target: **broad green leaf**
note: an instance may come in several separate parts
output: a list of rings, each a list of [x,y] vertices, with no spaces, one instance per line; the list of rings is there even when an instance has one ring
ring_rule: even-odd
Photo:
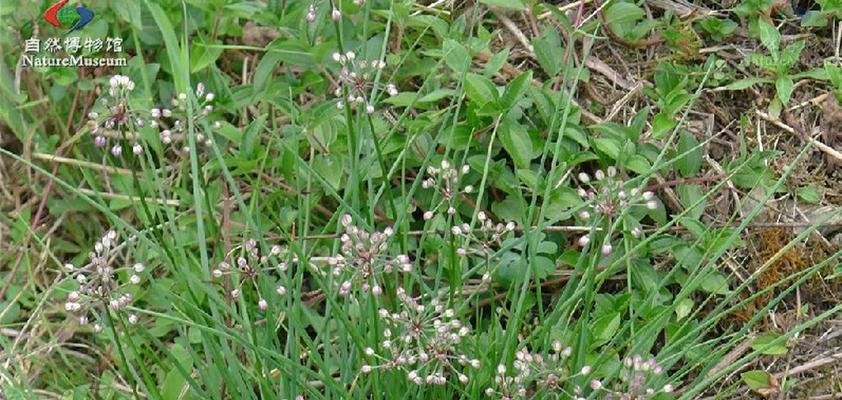
[[[590,327],[595,343],[602,343],[606,342],[612,338],[620,325],[621,319],[619,313],[609,313],[611,314],[604,315],[597,318],[592,322]]]
[[[762,370],[751,370],[741,374],[741,377],[744,383],[749,386],[750,389],[762,395],[768,395],[773,394],[776,390],[778,385],[774,377],[767,372]]]
[[[656,139],[664,137],[668,133],[677,125],[677,121],[676,121],[667,115],[662,113],[658,113],[654,118],[652,124],[652,137]]]
[[[504,49],[499,52],[495,54],[488,60],[483,68],[483,75],[488,76],[492,76],[496,74],[502,67],[506,62],[508,58],[509,54],[509,49]]]
[[[598,138],[593,140],[593,144],[596,149],[605,154],[614,160],[618,159],[620,155],[620,144],[617,140],[608,138]]]
[[[640,7],[632,3],[622,2],[617,2],[609,6],[605,11],[605,16],[606,22],[611,28],[615,32],[622,37],[628,36],[634,28],[637,22],[641,20],[645,15],[645,11]]]
[[[680,136],[677,148],[678,153],[677,156],[681,157],[677,162],[680,173],[685,177],[691,177],[697,174],[701,168],[702,158],[702,152],[698,141],[692,133],[684,131]],[[681,155],[685,153],[688,153],[682,157]]]
[[[704,194],[701,185],[684,184],[678,185],[678,191],[679,197],[682,203],[688,210],[687,216],[693,220],[700,221],[705,208],[706,202],[704,201],[699,202],[699,200],[703,198]],[[700,204],[691,209],[689,208],[697,202]]]
[[[527,88],[531,84],[532,78],[532,71],[528,70],[507,84],[506,88],[500,100],[500,107],[503,109],[508,109],[516,104],[518,100],[522,97]]]
[[[759,351],[765,355],[782,355],[787,353],[786,340],[782,339],[780,335],[769,333],[764,333],[755,338],[751,343],[752,350]]]
[[[532,43],[537,60],[545,72],[550,76],[556,76],[562,69],[562,65],[563,51],[560,45],[560,40],[556,31],[549,30],[537,38],[533,38]]]
[[[275,40],[267,46],[267,51],[279,55],[280,60],[287,64],[302,67],[313,67],[316,63],[312,53],[312,46],[304,42],[281,38]]]
[[[531,139],[527,131],[520,123],[506,119],[500,124],[498,134],[505,150],[512,158],[518,168],[528,168],[530,162],[533,157],[533,149]]]
[[[782,76],[777,79],[775,83],[778,98],[780,99],[781,103],[785,105],[789,102],[793,89],[794,81],[788,76]]]
[[[677,302],[675,307],[676,319],[680,321],[690,314],[692,310],[694,304],[693,299],[685,298]]]
[[[822,195],[815,185],[812,184],[807,186],[799,188],[796,191],[800,199],[806,202],[815,204],[821,200]]]
[[[449,67],[460,76],[466,73],[469,69],[471,62],[470,55],[463,45],[451,39],[449,39],[444,42],[443,49],[445,61],[448,66]]]
[[[641,174],[647,173],[651,169],[651,165],[649,161],[643,156],[639,154],[633,154],[627,159],[625,163],[625,167],[634,172]]]
[[[704,278],[701,284],[701,289],[707,292],[711,293],[724,295],[730,293],[730,291],[727,277],[719,272],[714,272]]]
[[[266,84],[275,69],[281,61],[282,57],[279,53],[267,52],[263,55],[255,70],[253,81],[253,89],[255,93],[261,93],[265,88]]]
[[[468,98],[480,106],[497,100],[498,93],[496,87],[489,78],[473,73],[468,73],[466,77],[465,86],[465,90]]]
[[[764,19],[759,19],[758,24],[761,42],[763,43],[764,47],[772,53],[774,58],[780,48],[780,42],[781,36],[777,28]]]
[[[191,58],[192,62],[191,67],[191,73],[195,73],[201,71],[216,62],[223,52],[223,48],[219,47],[215,47],[193,46],[191,53]]]

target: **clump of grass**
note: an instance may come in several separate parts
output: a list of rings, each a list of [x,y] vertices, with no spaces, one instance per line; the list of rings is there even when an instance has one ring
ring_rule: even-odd
[[[26,152],[0,148],[4,163],[29,173],[13,178],[18,202],[1,181],[0,265],[6,266],[0,294],[1,389],[8,398],[54,397],[74,389],[77,398],[433,398],[688,399],[710,394],[777,393],[788,388],[757,362],[789,351],[786,344],[842,311],[837,304],[803,314],[799,289],[804,282],[826,278],[842,251],[784,272],[775,268],[797,248],[822,239],[817,229],[842,213],[838,207],[774,246],[747,274],[736,264],[759,217],[772,213],[775,198],[789,196],[784,184],[813,148],[804,145],[777,174],[765,165],[773,153],[747,147],[749,120],[739,130],[717,125],[733,139],[733,152],[712,158],[709,148],[727,141],[724,135],[695,133],[696,117],[724,91],[745,88],[751,81],[723,72],[721,60],[701,58],[637,75],[616,72],[624,60],[603,61],[612,46],[634,46],[654,28],[667,40],[653,40],[654,52],[680,48],[694,24],[665,15],[654,20],[633,3],[582,4],[568,17],[567,8],[516,1],[483,1],[465,4],[366,1],[326,2],[272,0],[267,3],[194,4],[148,1],[101,13],[104,23],[133,44],[130,66],[106,76],[68,70],[21,70],[15,83],[7,59],[0,66],[0,119]],[[607,80],[625,88],[632,79],[643,88],[650,74],[656,89],[629,93],[602,114],[594,103]],[[799,319],[772,335],[759,322],[775,309],[789,307],[794,292]],[[496,38],[512,34],[518,45],[503,49]],[[28,157],[33,148],[44,162],[62,162],[51,169]],[[788,72],[787,76],[821,80],[821,74]],[[23,28],[23,13],[12,11],[10,21]],[[763,22],[762,44],[776,37]],[[59,82],[79,82],[75,94]],[[728,378],[749,367],[739,382]],[[64,132],[58,141],[47,132]]]

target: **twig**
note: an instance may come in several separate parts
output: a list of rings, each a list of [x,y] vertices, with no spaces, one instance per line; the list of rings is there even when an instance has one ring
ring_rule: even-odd
[[[636,96],[643,89],[643,84],[639,82],[637,85],[632,88],[624,95],[614,104],[610,113],[606,116],[605,121],[611,121],[631,99]]]
[[[115,167],[107,166],[87,161],[85,161],[44,153],[33,153],[31,157],[38,159],[61,164],[67,164],[102,171],[109,173],[127,176],[129,176],[133,173],[127,169]]]
[[[503,13],[494,8],[490,8],[492,12],[503,24],[520,42],[528,51],[530,53],[534,53],[534,50],[529,40],[526,36],[512,20],[507,16]]]
[[[591,0],[581,0],[569,3],[562,6],[557,7],[559,11],[563,13],[569,10],[575,9],[583,5],[587,4],[591,2]],[[553,12],[549,11],[543,13],[538,16],[538,19],[544,19],[549,17],[553,15]]]
[[[823,366],[829,364],[842,361],[842,352],[828,356],[819,358],[786,371],[775,374],[775,378],[779,379]]]
[[[759,110],[755,110],[756,115],[778,127],[809,142],[821,151],[841,162],[842,162],[842,153],[806,134],[801,132],[792,126],[786,124],[778,119],[773,118],[769,115]]]

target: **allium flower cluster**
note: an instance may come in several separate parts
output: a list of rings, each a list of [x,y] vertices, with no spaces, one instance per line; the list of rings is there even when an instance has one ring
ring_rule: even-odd
[[[508,368],[502,364],[497,366],[497,373],[495,377],[495,386],[487,388],[485,392],[487,396],[506,400],[532,398],[533,395],[539,392],[561,394],[567,394],[569,398],[579,398],[566,392],[564,385],[566,381],[572,378],[590,374],[591,366],[584,366],[579,370],[572,373],[567,366],[568,360],[572,353],[572,348],[563,346],[561,342],[557,340],[552,343],[551,351],[545,354],[530,351],[526,346],[516,352],[513,364],[513,371],[509,372]],[[576,391],[581,393],[581,388]]]
[[[674,389],[673,385],[668,384],[655,388],[650,381],[658,380],[663,371],[663,367],[657,364],[656,360],[652,357],[645,361],[641,355],[624,358],[622,369],[618,378],[608,381],[592,380],[589,385],[594,391],[603,392],[603,398],[610,400],[640,400],[652,398],[661,393],[671,393]]]
[[[472,229],[470,225],[466,223],[459,225],[455,225],[451,227],[451,234],[465,239],[462,246],[456,249],[456,253],[460,256],[471,254],[482,256],[488,256],[494,251],[494,247],[500,246],[503,240],[509,233],[514,232],[516,225],[512,220],[505,224],[501,223],[496,224],[481,210],[477,215],[477,219],[481,225]]]
[[[638,188],[626,189],[627,184],[618,178],[616,167],[607,167],[606,173],[599,169],[595,173],[593,179],[586,173],[582,172],[578,176],[581,186],[577,190],[578,195],[586,202],[584,209],[579,212],[579,217],[586,222],[596,218],[596,226],[606,228],[611,226],[616,217],[626,209],[634,207],[644,207],[651,210],[656,209],[658,205],[653,192],[647,191],[641,192]],[[580,246],[584,248],[590,243],[590,239],[593,231],[579,238],[578,242]],[[602,246],[601,251],[605,256],[611,255],[613,248],[609,242]],[[636,238],[642,234],[641,228],[633,228],[632,233]]]
[[[307,13],[305,16],[305,20],[309,23],[313,23],[316,21],[317,15],[316,13],[317,11],[315,3],[311,3],[308,7],[307,9]]]
[[[366,350],[366,355],[377,360],[377,365],[362,365],[361,372],[368,373],[375,369],[404,371],[409,381],[415,384],[443,385],[447,383],[448,378],[454,377],[460,384],[467,384],[469,380],[465,370],[469,367],[477,370],[480,366],[480,361],[467,355],[462,351],[464,338],[469,335],[471,329],[456,317],[453,309],[447,308],[434,298],[428,306],[409,296],[401,287],[396,293],[402,311],[392,313],[385,309],[379,310],[379,316],[385,321],[386,327],[383,332],[384,339],[380,345],[383,351],[381,354],[370,348]]]
[[[343,109],[347,106],[359,105],[364,107],[366,113],[371,114],[375,111],[374,104],[367,100],[371,92],[380,89],[384,90],[391,96],[398,95],[398,90],[394,84],[388,84],[384,85],[376,81],[377,74],[385,68],[386,64],[383,60],[357,60],[355,52],[349,51],[344,54],[336,52],[332,56],[333,60],[341,65],[338,78],[339,84],[334,93],[340,100],[337,104],[337,108]]]
[[[461,179],[471,170],[467,164],[458,169],[451,166],[450,162],[442,159],[440,167],[428,166],[427,169],[428,178],[422,181],[422,187],[426,189],[435,189],[442,198],[437,203],[422,215],[425,220],[431,220],[435,215],[435,213],[443,209],[451,216],[456,213],[456,208],[457,196],[461,193],[469,194],[474,192],[474,186],[468,185],[461,187]]]
[[[413,268],[413,263],[407,255],[402,254],[395,256],[390,255],[388,241],[394,234],[393,228],[389,227],[380,232],[367,232],[354,225],[352,217],[346,214],[341,217],[340,222],[345,229],[340,239],[341,243],[340,253],[334,256],[328,257],[327,263],[331,268],[331,273],[341,281],[338,290],[340,296],[348,296],[355,288],[364,293],[370,293],[376,297],[383,293],[381,284],[384,274],[395,271],[402,272],[411,272]]]
[[[309,5],[307,9],[307,13],[304,19],[309,23],[313,23],[316,21],[317,15],[316,3],[314,2]],[[337,8],[332,8],[331,13],[331,19],[336,22],[340,21],[342,16],[341,11]],[[365,0],[353,0],[352,2],[357,6],[361,6],[365,4]]]
[[[129,104],[129,98],[136,85],[128,76],[115,75],[110,78],[107,95],[99,100],[105,111],[92,111],[88,113],[90,131],[94,138],[95,147],[101,148],[108,145],[107,132],[115,132],[121,138],[133,140],[132,152],[139,155],[143,152],[143,147],[136,142],[137,134],[128,134],[144,126],[147,122],[147,118],[144,112],[132,109]],[[121,144],[115,143],[110,150],[115,157],[121,156],[123,150]]]
[[[189,118],[187,114],[187,108],[189,100],[187,93],[181,93],[170,101],[172,108],[155,108],[151,110],[152,121],[151,125],[158,128],[161,142],[165,145],[170,145],[176,153],[188,154],[190,149],[187,135],[189,131]],[[203,121],[208,118],[210,114],[214,109],[213,102],[215,98],[215,93],[207,92],[204,83],[199,83],[195,91],[201,111],[193,114],[192,121],[196,134],[195,139],[197,144],[208,146],[212,145],[212,138],[198,132],[203,129]],[[221,125],[220,121],[215,121],[210,124],[215,129],[219,129]]]
[[[87,325],[92,317],[101,317],[102,313],[108,310],[119,312],[132,303],[133,297],[130,291],[131,287],[141,284],[146,267],[141,263],[136,263],[132,265],[121,265],[127,261],[123,257],[123,251],[125,244],[118,243],[118,235],[116,231],[110,229],[100,240],[95,243],[94,248],[89,254],[90,263],[78,268],[69,263],[64,266],[66,272],[79,283],[79,288],[69,293],[64,306],[65,310],[78,316],[80,324]],[[139,318],[134,314],[129,314],[128,319],[129,323],[137,323]],[[93,327],[98,334],[104,327],[99,323],[95,323]],[[127,283],[121,280],[119,275],[129,275]]]
[[[287,262],[281,261],[274,265],[272,259],[281,258],[284,251],[281,247],[276,245],[271,247],[268,255],[261,253],[257,241],[253,239],[248,239],[240,246],[233,248],[229,253],[225,261],[221,262],[212,272],[213,278],[218,279],[228,276],[233,277],[237,285],[229,291],[230,298],[238,299],[242,294],[245,286],[251,286],[258,297],[258,307],[263,311],[268,309],[269,303],[261,294],[257,278],[263,273],[269,273],[273,270],[284,274],[288,269]],[[280,283],[275,290],[279,296],[285,296],[287,292],[287,287]]]

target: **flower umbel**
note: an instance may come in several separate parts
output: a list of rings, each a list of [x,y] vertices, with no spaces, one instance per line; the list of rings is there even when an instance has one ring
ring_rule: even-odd
[[[532,398],[539,393],[562,395],[567,395],[563,398],[577,398],[565,390],[564,383],[572,378],[589,374],[591,367],[586,366],[577,371],[572,371],[567,367],[568,359],[572,353],[572,348],[563,346],[561,342],[556,340],[552,344],[550,351],[545,353],[533,352],[525,346],[516,352],[511,374],[505,365],[499,364],[495,378],[495,386],[485,389],[486,396],[504,399],[519,399]]]
[[[190,117],[188,115],[187,108],[189,100],[186,93],[182,93],[171,100],[172,109],[168,108],[156,108],[151,110],[153,121],[151,125],[158,128],[161,142],[166,145],[170,145],[177,154],[188,154],[190,150],[188,137]],[[211,146],[212,138],[200,132],[204,130],[203,123],[210,117],[210,113],[214,110],[213,102],[215,98],[215,94],[211,92],[206,92],[204,83],[199,83],[195,91],[195,95],[199,102],[200,111],[192,114],[192,123],[195,134],[196,145]],[[208,121],[212,128],[217,129],[221,127],[221,123],[217,121]]]
[[[661,393],[671,393],[675,387],[671,384],[661,385],[654,385],[653,381],[657,381],[663,373],[663,367],[658,364],[654,358],[645,359],[640,355],[636,355],[624,359],[619,377],[612,380],[601,381],[593,379],[590,383],[591,390],[604,392],[604,398],[610,400],[637,400],[650,399]]]
[[[615,219],[627,209],[637,207],[644,207],[649,210],[656,209],[658,205],[653,192],[647,191],[642,192],[637,188],[627,189],[628,184],[620,179],[616,167],[607,167],[606,173],[599,169],[595,172],[593,181],[589,174],[583,172],[578,174],[578,178],[581,184],[577,191],[578,195],[586,202],[584,207],[579,213],[579,218],[586,222],[594,220],[597,227],[608,228],[612,226]],[[593,231],[579,238],[578,244],[584,248],[589,244]],[[608,256],[612,253],[613,248],[609,241],[605,242],[600,249],[603,255]],[[631,230],[633,236],[640,236],[642,232],[638,225]]]
[[[397,295],[401,311],[392,313],[385,309],[380,309],[379,314],[386,324],[383,334],[384,340],[379,344],[384,352],[378,353],[371,349],[367,355],[377,360],[379,365],[366,365],[362,367],[363,372],[379,369],[386,370],[398,369],[404,371],[408,380],[415,384],[444,385],[451,376],[463,385],[470,381],[465,369],[469,366],[474,369],[480,368],[480,363],[478,359],[470,357],[463,352],[463,340],[470,332],[470,328],[457,318],[453,309],[447,308],[436,299],[431,300],[429,305],[425,305],[408,295],[402,288],[398,288]]]
[[[338,290],[339,296],[348,296],[356,287],[364,293],[369,292],[375,296],[379,296],[382,292],[382,275],[393,271],[404,272],[412,272],[413,264],[407,255],[401,254],[393,257],[389,252],[389,240],[394,234],[393,228],[388,227],[382,231],[368,232],[354,225],[352,217],[346,214],[341,217],[340,222],[344,228],[344,232],[341,237],[341,246],[339,254],[329,257],[327,261],[331,269],[332,275],[340,279],[341,283]]]
[[[121,75],[114,75],[109,80],[107,95],[100,98],[100,103],[104,107],[104,111],[92,111],[88,113],[90,131],[94,136],[95,147],[104,147],[108,142],[108,136],[131,140],[134,154],[140,154],[144,148],[137,143],[137,129],[146,125],[148,116],[146,112],[133,109],[129,103],[130,94],[135,89],[135,84],[129,77]],[[119,143],[113,145],[110,150],[113,155],[118,158],[122,153],[122,147]]]
[[[461,186],[461,180],[470,171],[470,167],[466,164],[459,168],[454,168],[448,160],[442,160],[439,167],[431,166],[427,166],[427,173],[428,177],[422,181],[422,187],[426,189],[435,189],[441,197],[440,200],[422,215],[426,221],[433,218],[438,211],[444,209],[448,215],[454,215],[457,211],[455,207],[457,200],[457,196],[461,193],[469,194],[473,193],[474,189],[472,185]]]
[[[213,277],[217,279],[227,276],[234,278],[236,282],[234,288],[229,291],[230,298],[238,299],[242,294],[245,286],[251,286],[258,297],[257,305],[263,311],[267,310],[270,303],[261,295],[258,279],[261,274],[268,274],[275,270],[281,274],[287,272],[288,266],[286,262],[280,261],[273,265],[272,258],[281,258],[285,250],[277,245],[271,247],[268,255],[261,254],[257,241],[253,239],[248,239],[241,245],[234,248],[230,251],[226,260],[222,262],[212,272]],[[275,292],[280,296],[286,295],[287,289],[280,281],[276,286]],[[233,265],[228,262],[233,259]]]
[[[69,263],[64,266],[66,273],[78,282],[79,288],[69,293],[64,306],[65,310],[78,316],[80,324],[85,325],[89,323],[92,316],[102,321],[102,314],[108,310],[120,312],[134,301],[131,292],[132,287],[141,284],[146,266],[140,262],[132,265],[125,265],[127,260],[123,254],[127,243],[118,243],[118,233],[110,229],[100,240],[95,243],[94,248],[89,254],[89,263],[78,268]],[[132,314],[128,316],[129,323],[137,323],[138,317]],[[101,322],[96,322],[93,329],[97,332],[102,330]],[[122,281],[119,275],[125,275],[129,276],[127,281]]]
[[[385,68],[386,64],[383,60],[358,60],[355,52],[349,51],[344,54],[334,52],[332,59],[341,65],[338,77],[339,87],[335,88],[334,95],[341,99],[337,104],[338,109],[343,109],[347,106],[360,105],[369,115],[375,111],[375,106],[369,98],[374,91],[382,90],[393,96],[399,94],[395,84],[381,84],[377,79],[377,75]]]

